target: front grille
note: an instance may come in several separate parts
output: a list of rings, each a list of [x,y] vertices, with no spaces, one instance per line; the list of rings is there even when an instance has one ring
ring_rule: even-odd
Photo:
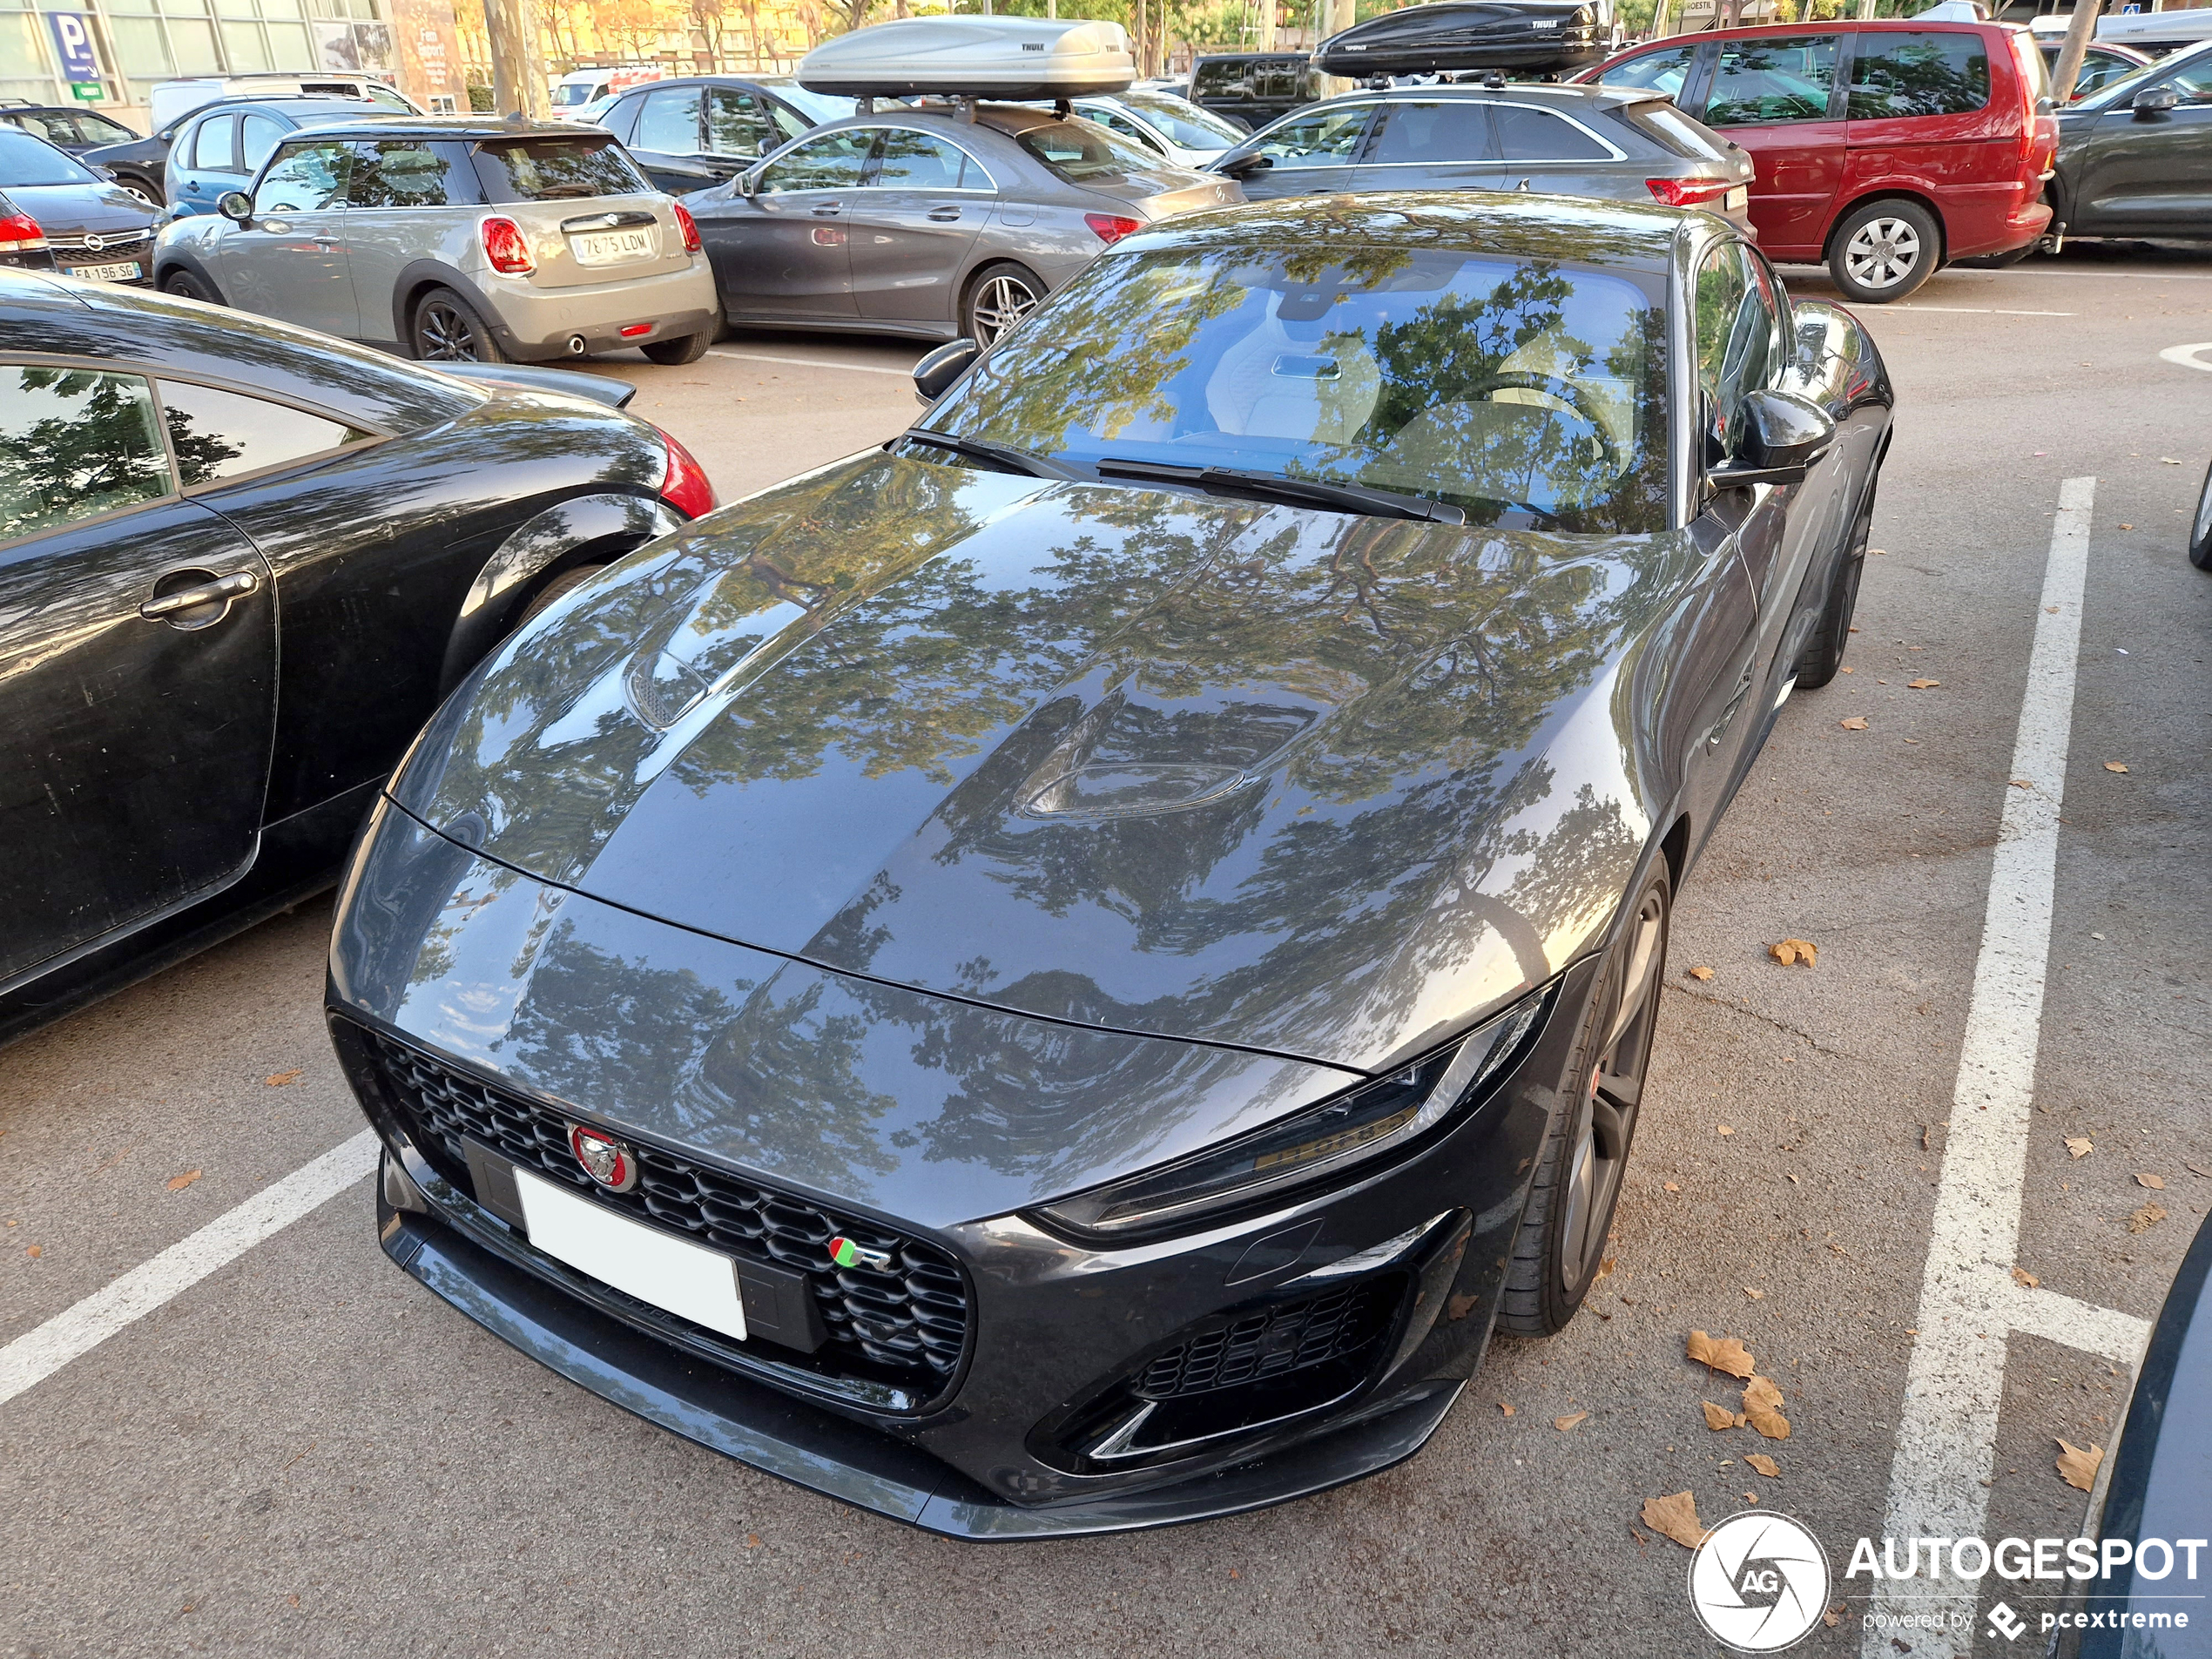
[[[833,1370],[866,1380],[893,1380],[934,1394],[957,1367],[966,1340],[968,1317],[964,1280],[949,1256],[934,1244],[819,1208],[651,1146],[637,1145],[639,1182],[629,1193],[611,1193],[589,1180],[570,1149],[564,1116],[375,1032],[361,1032],[411,1139],[447,1179],[473,1193],[462,1148],[463,1136],[609,1205],[739,1257],[773,1262],[804,1274],[829,1337],[820,1357],[833,1358]],[[887,1269],[838,1268],[827,1258],[826,1241],[840,1235],[893,1258]]]
[[[152,239],[152,230],[138,230],[103,233],[101,249],[90,251],[84,237],[49,237],[49,246],[53,250],[75,253],[95,252],[105,253],[132,249]]]
[[[1132,1387],[1141,1398],[1163,1400],[1241,1386],[1318,1365],[1365,1347],[1379,1336],[1394,1308],[1394,1298],[1384,1286],[1372,1281],[1346,1285],[1298,1302],[1261,1309],[1202,1329],[1150,1361]]]

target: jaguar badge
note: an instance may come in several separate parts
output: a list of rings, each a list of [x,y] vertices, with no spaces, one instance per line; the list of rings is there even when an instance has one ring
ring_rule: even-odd
[[[635,1152],[626,1143],[582,1125],[571,1123],[568,1131],[570,1146],[581,1166],[596,1184],[612,1192],[628,1192],[637,1185],[639,1171]]]

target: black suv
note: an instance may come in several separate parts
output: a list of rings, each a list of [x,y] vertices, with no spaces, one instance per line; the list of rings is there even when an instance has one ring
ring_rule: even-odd
[[[1305,52],[1224,54],[1202,57],[1194,63],[1189,95],[1191,102],[1257,131],[1291,111],[1325,96],[1328,89],[1323,77]]]

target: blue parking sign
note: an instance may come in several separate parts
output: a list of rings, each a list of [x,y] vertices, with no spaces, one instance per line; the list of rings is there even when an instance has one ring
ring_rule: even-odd
[[[47,13],[64,78],[74,84],[99,83],[100,76],[87,19],[81,14],[57,11]]]

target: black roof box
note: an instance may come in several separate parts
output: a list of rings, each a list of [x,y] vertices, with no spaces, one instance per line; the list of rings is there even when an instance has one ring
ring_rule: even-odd
[[[1547,71],[1571,69],[1602,58],[1608,44],[1595,0],[1443,0],[1384,14],[1325,39],[1315,51],[1314,63],[1324,73],[1356,79],[1383,76],[1490,70]]]

